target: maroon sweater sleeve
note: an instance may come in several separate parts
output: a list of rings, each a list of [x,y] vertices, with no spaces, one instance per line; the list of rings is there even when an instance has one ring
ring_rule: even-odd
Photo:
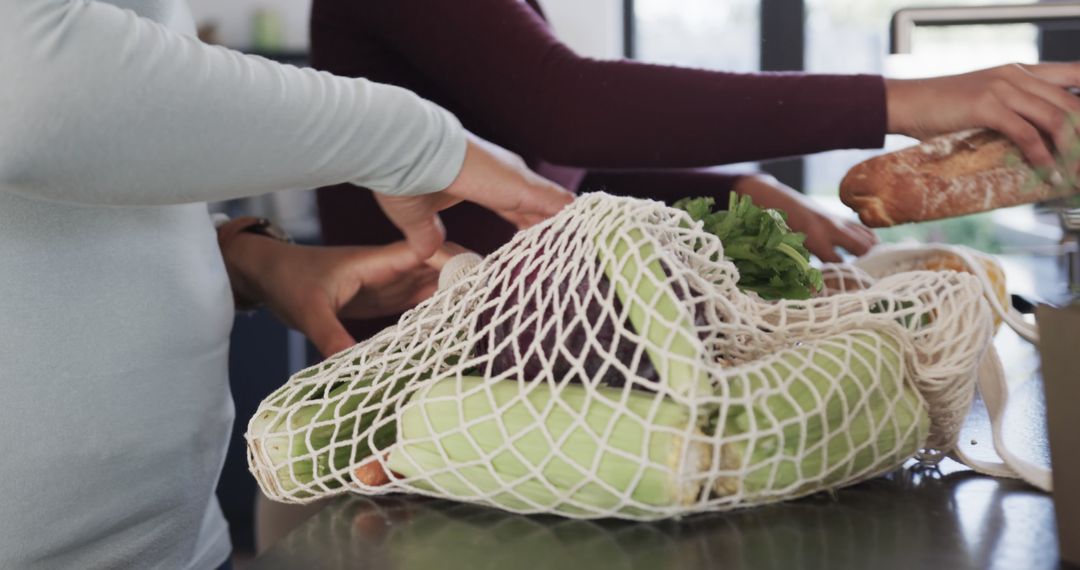
[[[744,175],[733,175],[709,169],[662,169],[636,170],[590,170],[581,182],[579,189],[582,193],[602,191],[617,195],[638,198],[660,200],[670,205],[683,198],[706,196],[715,198],[718,204],[726,204],[727,194],[733,190],[733,186]]]
[[[455,94],[460,110],[483,122],[493,140],[503,141],[520,153],[560,164],[590,168],[650,168],[697,167],[802,154],[833,149],[880,147],[885,133],[885,100],[883,79],[873,75],[739,74],[646,64],[627,60],[597,60],[578,56],[554,37],[545,20],[522,0],[347,0],[340,7],[351,15],[332,25],[357,26],[400,53],[440,91]]]

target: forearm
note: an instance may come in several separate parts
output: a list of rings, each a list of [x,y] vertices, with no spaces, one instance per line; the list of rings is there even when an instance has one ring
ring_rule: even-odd
[[[539,110],[521,111],[515,125],[519,136],[546,159],[560,164],[622,168],[664,168],[699,167],[806,154],[838,148],[880,148],[886,130],[884,89],[881,78],[866,76],[838,76],[763,74],[744,75],[655,66],[633,62],[601,62],[569,56],[540,82]]]
[[[657,168],[696,167],[806,153],[837,148],[880,147],[886,127],[884,86],[881,77],[774,74],[734,74],[632,62],[581,58],[552,35],[545,22],[522,1],[477,0],[464,10],[458,3],[402,0],[393,3],[324,1],[323,17],[313,20],[313,41],[316,48],[348,49],[347,34],[368,33],[383,39],[443,92],[450,94],[465,116],[481,124],[469,126],[522,154],[565,165],[592,168]],[[318,58],[326,62],[332,57],[322,53]]]
[[[0,69],[7,85],[0,93],[0,184],[7,190],[55,200],[92,204],[149,205],[229,199],[276,190],[350,182],[388,193],[421,193],[442,189],[456,176],[464,155],[464,133],[452,116],[406,91],[357,79],[345,79],[287,66],[200,43],[126,11],[99,2],[0,0],[0,45],[7,57],[0,59]]]
[[[740,195],[748,196],[756,205],[767,208],[773,208],[788,212],[809,200],[807,196],[781,183],[771,175],[763,173],[757,173],[741,177],[733,187],[733,191]]]

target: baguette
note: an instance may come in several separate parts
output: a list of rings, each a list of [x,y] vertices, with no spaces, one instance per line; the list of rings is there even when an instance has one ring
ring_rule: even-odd
[[[1021,204],[1038,202],[1060,197],[1070,193],[1042,182],[1032,168],[1021,160],[1008,160],[1009,155],[1020,157],[1020,152],[1008,139],[993,130],[976,129],[935,137],[915,146],[869,159],[853,167],[841,182],[840,196],[843,203],[855,210],[864,224],[875,228],[958,216]]]

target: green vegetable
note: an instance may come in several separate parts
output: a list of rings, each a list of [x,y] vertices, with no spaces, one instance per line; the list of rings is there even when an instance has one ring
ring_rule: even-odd
[[[444,379],[422,388],[399,414],[400,443],[388,461],[390,469],[410,478],[421,489],[513,509],[580,514],[615,508],[625,514],[642,514],[619,499],[625,494],[646,505],[661,507],[689,504],[700,498],[702,481],[712,459],[711,446],[695,438],[689,444],[679,432],[701,433],[690,426],[688,408],[644,392],[600,387],[598,397],[579,384],[557,387],[466,377]],[[711,489],[718,497],[743,492],[749,498],[791,498],[877,474],[902,462],[924,445],[930,428],[927,409],[919,394],[902,379],[901,345],[892,335],[876,331],[856,331],[787,350],[728,379],[723,393],[730,399],[702,430],[721,444],[718,468],[730,473],[717,478]],[[618,413],[620,398],[629,412]]]
[[[680,394],[708,393],[712,388],[701,364],[703,360],[701,345],[697,338],[692,316],[669,284],[669,278],[656,255],[655,248],[639,229],[633,228],[623,231],[618,227],[600,238],[610,249],[600,248],[599,261],[609,280],[615,285],[616,293],[624,307],[628,308],[630,322],[636,332],[647,339],[646,351],[661,381]]]
[[[373,379],[365,378],[354,383],[343,380],[322,386],[311,385],[302,387],[294,394],[271,395],[271,408],[252,418],[248,427],[247,437],[253,450],[264,449],[272,465],[278,466],[272,476],[273,480],[262,483],[299,499],[317,497],[321,491],[339,488],[343,485],[335,474],[348,481],[348,471],[373,454],[368,439],[357,440],[356,435],[368,429],[381,417],[392,414],[392,409],[380,413],[383,401],[400,391],[406,383],[405,378],[378,389],[371,389]],[[377,449],[385,449],[394,442],[396,427],[392,421],[376,429],[373,439]],[[313,375],[320,369],[312,368],[299,373],[301,377]],[[302,401],[311,402],[299,406],[290,414],[286,410]],[[351,389],[351,395],[343,397]]]
[[[915,303],[911,301],[896,301],[883,300],[873,303],[869,308],[869,312],[874,314],[897,313],[907,312],[895,320],[903,325],[905,329],[914,330],[927,326],[934,320],[930,311],[913,314],[907,311],[915,306]]]
[[[804,245],[805,235],[791,230],[788,226],[786,213],[775,209],[763,209],[754,205],[749,197],[731,192],[727,211],[713,211],[714,202],[712,198],[685,198],[674,205],[688,212],[694,220],[703,222],[704,230],[717,236],[722,242],[725,257],[734,263],[739,272],[738,288],[753,291],[765,299],[806,299],[824,286],[822,273],[809,265],[810,254]]]
[[[394,412],[379,413],[380,403],[401,390],[410,380],[401,377],[389,387],[371,391],[372,378],[365,378],[351,385],[352,394],[342,399],[350,385],[344,381],[316,390],[313,385],[300,389],[285,403],[285,395],[271,396],[272,407],[252,419],[249,425],[248,438],[253,448],[263,447],[272,465],[277,465],[272,480],[263,483],[299,499],[313,497],[324,491],[341,487],[340,475],[373,455],[367,439],[352,443],[356,436],[371,427],[376,420]],[[616,288],[616,292],[629,314],[629,320],[639,334],[648,339],[646,351],[660,378],[681,394],[708,393],[711,389],[707,376],[701,367],[700,344],[696,339],[693,320],[682,307],[652,246],[638,228],[623,232],[618,228],[599,238],[608,245],[598,261]],[[394,442],[397,428],[392,423],[379,427],[374,437],[377,449],[384,449]],[[300,378],[314,376],[321,368],[312,368],[299,374]],[[310,401],[290,413],[280,411],[303,401]]]
[[[880,472],[901,462],[924,445],[930,426],[925,402],[902,378],[902,343],[885,331],[853,331],[788,349],[736,372],[714,388],[705,370],[693,317],[651,243],[641,230],[617,225],[612,231],[595,235],[601,253],[597,261],[611,282],[636,333],[649,341],[645,349],[661,381],[682,396],[716,394],[726,399],[716,408],[694,408],[653,393],[622,387],[534,382],[529,378],[493,381],[473,375],[430,381],[431,376],[405,375],[375,390],[373,375],[281,390],[270,397],[267,409],[250,421],[248,437],[253,453],[267,455],[275,471],[259,474],[261,485],[300,499],[318,496],[347,482],[350,471],[372,455],[371,438],[357,438],[385,417],[397,416],[373,434],[375,449],[394,447],[386,466],[427,491],[519,510],[585,515],[613,511],[633,517],[657,514],[630,502],[660,509],[695,503],[709,492],[722,496],[743,492],[749,498],[788,498]],[[821,285],[821,274],[808,266],[802,235],[789,232],[782,213],[755,208],[748,199],[732,202],[729,212],[713,212],[711,199],[688,200],[680,204],[719,238],[743,275],[739,284],[769,298],[775,295],[804,298]],[[409,383],[424,382],[403,407],[386,403]],[[302,379],[330,369],[333,362],[299,373]],[[708,480],[710,466],[736,474]]]
[[[414,486],[463,498],[471,497],[511,509],[580,514],[616,508],[632,513],[637,510],[623,505],[622,495],[648,505],[669,506],[695,502],[704,484],[700,471],[709,458],[708,445],[684,440],[690,419],[687,408],[644,392],[599,386],[592,395],[586,387],[573,383],[555,388],[545,382],[532,385],[511,380],[492,383],[477,376],[434,381],[417,392],[399,414],[400,442],[388,461],[389,469],[408,477],[417,477]]]
[[[1064,198],[1063,206],[1069,208],[1080,208],[1080,197],[1077,193],[1080,189],[1080,139],[1074,138],[1069,144],[1067,148],[1055,148],[1053,155],[1055,163],[1054,168],[1040,167],[1032,167],[1032,176],[1025,182],[1022,191],[1029,192],[1042,185],[1048,185],[1053,192]],[[1005,165],[1011,168],[1019,166],[1026,162],[1024,158],[1015,152],[1011,152],[1005,156]],[[1074,131],[1080,128],[1080,113],[1070,112],[1066,116],[1069,128]],[[1074,91],[1073,95],[1080,95]]]
[[[782,352],[766,364],[728,381],[729,393],[735,397],[751,396],[754,404],[730,406],[719,430],[725,438],[736,438],[720,451],[723,469],[751,468],[742,478],[720,477],[713,489],[720,495],[729,495],[742,488],[743,492],[793,497],[813,489],[834,486],[858,474],[875,475],[902,462],[924,445],[930,428],[927,409],[916,390],[897,375],[902,371],[900,342],[883,332],[867,330],[851,332]]]

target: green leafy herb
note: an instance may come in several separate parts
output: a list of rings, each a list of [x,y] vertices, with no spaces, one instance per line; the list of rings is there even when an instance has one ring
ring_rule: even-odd
[[[1023,192],[1029,192],[1043,185],[1049,186],[1055,193],[1063,197],[1061,206],[1068,208],[1080,208],[1080,197],[1077,193],[1080,187],[1080,138],[1074,138],[1067,148],[1058,148],[1054,154],[1055,168],[1037,167],[1032,168],[1033,175],[1029,177],[1022,188]],[[1005,156],[1005,166],[1012,168],[1025,164],[1025,159],[1021,157],[1019,153],[1014,151]],[[1067,115],[1068,129],[1075,131],[1080,128],[1080,114],[1071,113]]]
[[[738,285],[741,289],[756,292],[764,299],[805,299],[824,286],[821,272],[809,265],[810,254],[804,245],[805,235],[791,230],[787,223],[787,214],[777,209],[763,209],[754,205],[749,197],[731,193],[728,210],[713,211],[714,202],[713,198],[688,198],[678,201],[674,206],[688,212],[694,220],[703,222],[704,230],[719,237],[723,245],[725,257],[735,264],[740,274]]]

